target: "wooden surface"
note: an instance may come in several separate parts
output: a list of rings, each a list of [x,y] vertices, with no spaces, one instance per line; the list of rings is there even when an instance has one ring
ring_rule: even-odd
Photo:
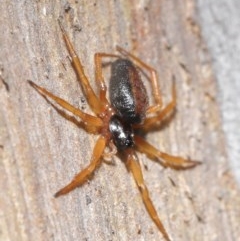
[[[223,128],[227,145],[227,151],[231,166],[240,186],[240,126],[239,118],[240,114],[240,104],[239,100],[240,86],[239,78],[240,74],[239,61],[240,63],[240,46],[239,44],[240,34],[239,30],[240,26],[240,17],[239,13],[240,5],[240,1],[236,0],[224,0],[212,1],[198,0],[197,3],[199,11],[199,18],[203,27],[202,26],[202,31],[212,57],[213,62],[213,66],[217,80],[218,91],[218,98],[220,103],[223,122]]]
[[[160,78],[160,83],[165,103],[170,100],[170,92],[173,75],[176,79],[178,98],[177,111],[170,123],[160,131],[150,133],[146,138],[162,151],[203,161],[203,165],[187,171],[177,171],[166,169],[151,161],[143,155],[139,155],[142,164],[147,185],[156,208],[172,240],[210,241],[217,240],[239,240],[240,206],[240,197],[228,165],[218,106],[216,102],[216,88],[207,51],[201,36],[201,31],[196,22],[195,7],[193,1],[187,0],[178,5],[175,1],[107,1],[103,3],[86,1],[63,1],[59,3],[52,1],[29,1],[5,2],[0,4],[0,69],[1,73],[0,92],[0,240],[89,240],[162,240],[162,236],[147,214],[135,184],[122,162],[114,157],[115,165],[102,165],[91,181],[67,195],[56,199],[52,197],[54,193],[71,180],[74,175],[88,163],[96,138],[80,129],[73,123],[65,120],[39,95],[28,84],[26,80],[30,79],[80,108],[90,112],[69,61],[57,21],[61,16],[65,27],[78,52],[93,86],[95,87],[93,57],[95,52],[114,52],[117,44],[131,51],[158,70]]]

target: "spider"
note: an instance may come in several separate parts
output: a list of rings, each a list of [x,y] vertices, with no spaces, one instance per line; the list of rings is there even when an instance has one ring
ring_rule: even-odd
[[[104,152],[105,147],[115,148],[123,159],[129,172],[131,172],[139,189],[146,208],[150,216],[166,240],[171,241],[163,225],[150,198],[149,193],[144,181],[142,172],[135,149],[140,152],[159,162],[164,166],[168,166],[176,169],[183,168],[190,168],[196,166],[198,162],[167,154],[158,150],[137,134],[141,130],[146,132],[160,125],[161,121],[165,118],[175,109],[176,101],[176,93],[175,82],[173,82],[172,89],[172,101],[165,107],[162,106],[162,100],[156,71],[151,67],[133,55],[117,45],[116,50],[121,54],[96,53],[94,57],[95,65],[95,76],[97,85],[99,89],[98,96],[93,90],[86,76],[81,62],[60,21],[59,23],[63,38],[69,53],[72,64],[79,81],[82,86],[88,102],[95,116],[85,113],[72,105],[29,80],[29,84],[45,98],[51,100],[67,111],[80,118],[84,128],[91,133],[100,135],[94,147],[90,163],[88,166],[77,174],[70,183],[58,191],[55,195],[55,198],[68,193],[85,182],[101,164],[106,154],[112,154]],[[111,63],[111,75],[109,85],[109,101],[106,96],[107,90],[102,72],[102,58],[113,58],[116,60]],[[145,87],[141,79],[139,69],[144,69],[149,72],[151,77],[149,78],[155,103],[150,107]]]

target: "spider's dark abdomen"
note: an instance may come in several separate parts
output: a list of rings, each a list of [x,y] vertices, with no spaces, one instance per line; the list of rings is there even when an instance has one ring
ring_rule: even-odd
[[[133,63],[127,59],[119,59],[112,63],[111,76],[109,88],[110,100],[112,105],[115,109],[116,113],[126,122],[131,124],[138,123],[142,122],[145,116],[146,109],[148,105],[148,100],[145,87],[137,70]]]

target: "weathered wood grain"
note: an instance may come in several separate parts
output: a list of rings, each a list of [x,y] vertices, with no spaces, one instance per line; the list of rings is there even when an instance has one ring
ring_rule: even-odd
[[[176,79],[178,98],[177,111],[170,123],[164,126],[161,131],[150,133],[146,139],[163,151],[203,161],[202,165],[187,171],[177,171],[166,169],[151,161],[143,155],[139,155],[143,166],[144,174],[151,196],[159,214],[172,240],[227,240],[237,240],[240,236],[239,226],[240,220],[240,197],[229,168],[225,150],[225,144],[216,97],[215,80],[211,71],[211,63],[197,23],[194,2],[190,0],[182,1],[180,5],[174,1],[133,1],[62,1],[58,3],[54,1],[5,1],[0,4],[0,65],[1,69],[0,92],[0,217],[0,240],[101,240],[162,240],[162,236],[147,214],[135,184],[122,162],[118,158],[114,158],[116,165],[102,165],[89,183],[61,198],[54,199],[53,194],[71,180],[72,177],[88,163],[96,138],[80,129],[74,124],[64,119],[38,94],[28,85],[27,80],[31,80],[44,87],[78,107],[90,112],[81,89],[76,81],[76,77],[67,57],[67,52],[63,42],[57,20],[61,16],[65,27],[78,52],[93,86],[95,86],[93,58],[94,52],[114,52],[117,44],[131,51],[158,70],[160,83],[165,103],[169,101],[173,75]]]

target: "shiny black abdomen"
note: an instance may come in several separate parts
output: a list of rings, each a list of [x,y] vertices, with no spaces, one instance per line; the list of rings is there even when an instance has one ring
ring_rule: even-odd
[[[121,117],[123,121],[129,123],[129,124],[140,123],[144,120],[147,106],[148,106],[148,100],[145,87],[144,86],[138,71],[131,61],[127,59],[119,59],[112,63],[111,72],[111,77],[109,87],[109,95],[111,104],[114,108],[117,115]]]

